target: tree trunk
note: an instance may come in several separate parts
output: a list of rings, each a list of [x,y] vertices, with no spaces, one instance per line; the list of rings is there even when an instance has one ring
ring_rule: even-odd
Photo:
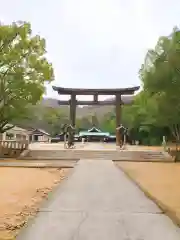
[[[172,157],[173,155],[175,162],[180,161],[180,128],[179,124],[173,124],[171,128],[172,135],[174,136],[175,142],[175,149],[171,148],[173,149],[170,149],[170,153]]]

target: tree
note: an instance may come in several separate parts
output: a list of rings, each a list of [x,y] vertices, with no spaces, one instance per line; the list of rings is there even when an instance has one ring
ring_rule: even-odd
[[[93,116],[92,114],[92,126],[99,127],[99,122],[97,117],[95,113]]]
[[[101,121],[100,126],[103,131],[106,131],[112,133],[110,134],[115,134],[116,128],[116,124],[115,115],[114,111],[110,112],[107,112],[109,113],[105,114]]]
[[[169,132],[168,132],[166,127],[162,125],[158,121],[157,116],[158,114],[157,109],[158,111],[156,100],[155,102],[154,98],[150,98],[148,94],[145,90],[142,90],[141,92],[136,95],[132,104],[123,106],[122,111],[122,122],[124,126],[128,128],[128,130],[129,136],[131,140],[139,140],[141,144],[146,145],[158,145],[162,143],[162,139],[164,135],[169,136]]]
[[[59,135],[62,130],[62,125],[66,123],[67,123],[68,119],[66,115],[61,111],[60,110],[55,108],[47,107],[44,112],[43,116],[43,120],[44,124],[48,125],[48,129],[49,129],[52,136],[56,136],[58,133]]]
[[[140,73],[140,77],[144,86],[144,90],[147,94],[148,99],[151,99],[151,101],[154,101],[156,108],[153,113],[156,120],[156,124],[162,127],[168,127],[177,142],[180,142],[180,100],[179,96],[180,88],[180,31],[178,28],[174,28],[172,32],[169,36],[164,36],[160,38],[154,50],[149,50],[146,56],[144,63],[141,68]]]
[[[45,40],[37,35],[32,37],[31,24],[24,22],[17,22],[10,25],[0,25],[0,133],[4,132],[9,128],[14,126],[7,126],[7,124],[17,121],[26,117],[28,113],[28,106],[36,104],[41,98],[45,90],[44,84],[47,80],[47,82],[51,82],[54,78],[52,65],[48,61],[45,56],[46,52],[45,47]]]
[[[88,130],[91,126],[92,128],[91,117],[89,116],[85,117],[80,118],[82,119],[78,119],[78,126],[79,130]]]

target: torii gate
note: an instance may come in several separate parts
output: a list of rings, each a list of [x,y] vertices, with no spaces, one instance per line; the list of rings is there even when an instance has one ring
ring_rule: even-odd
[[[107,105],[114,105],[116,109],[116,128],[120,127],[121,123],[121,107],[123,104],[121,96],[124,95],[132,95],[140,88],[139,86],[128,88],[124,88],[104,89],[86,89],[70,88],[66,88],[53,86],[53,90],[58,92],[58,94],[63,95],[69,95],[71,96],[70,100],[60,100],[58,101],[59,105],[69,105],[70,107],[70,121],[72,126],[75,127],[76,117],[76,106],[81,105],[102,105],[100,106]],[[93,97],[93,101],[78,101],[76,98],[77,95],[92,95]],[[112,102],[112,100],[99,101],[98,98],[99,95],[113,95],[116,97],[115,98]],[[116,131],[116,145],[120,147],[120,138],[119,133],[120,132]]]

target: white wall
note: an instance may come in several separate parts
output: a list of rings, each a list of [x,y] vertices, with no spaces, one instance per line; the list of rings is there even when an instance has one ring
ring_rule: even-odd
[[[27,130],[22,128],[16,127],[17,126],[13,127],[14,128],[10,129],[4,133],[2,135],[2,140],[29,140],[29,134]],[[7,135],[11,135],[11,137],[9,136]]]
[[[35,138],[36,134],[32,135],[32,142],[46,142],[50,142],[51,138],[50,136],[43,134],[45,135],[39,136],[38,135],[38,139],[39,140],[35,141]]]

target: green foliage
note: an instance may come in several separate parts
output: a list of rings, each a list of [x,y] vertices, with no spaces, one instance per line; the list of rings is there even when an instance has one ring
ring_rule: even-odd
[[[58,109],[53,108],[49,107],[48,107],[44,109],[43,118],[43,122],[47,125],[49,125],[45,127],[48,128],[51,135],[54,136],[55,136],[61,133],[63,125],[68,122],[68,116],[63,113],[63,112]]]
[[[82,130],[86,130],[92,127],[92,117],[90,116],[86,116],[88,117],[83,117],[78,119],[76,122],[76,126],[77,126],[79,131]]]
[[[156,125],[165,127],[165,126],[169,128],[177,141],[180,141],[180,125],[179,127],[180,119],[180,100],[179,96],[180,88],[180,31],[178,28],[174,28],[172,33],[168,36],[160,37],[158,42],[154,50],[150,50],[147,54],[144,63],[141,68],[140,73],[140,77],[142,81],[144,88],[144,92],[147,92],[150,100],[154,102],[156,109],[153,113],[156,120]],[[152,114],[150,110],[150,114]]]
[[[113,112],[109,112],[106,114],[104,116],[100,123],[100,129],[102,129],[102,131],[112,133],[110,134],[115,134],[116,126],[116,122],[114,110]]]
[[[115,133],[116,126],[115,119],[111,119],[105,118],[103,122],[102,123],[102,127],[101,128],[104,132],[108,132],[112,134],[116,134]]]
[[[47,82],[51,82],[54,78],[52,65],[48,62],[45,56],[46,52],[45,47],[45,40],[41,38],[37,35],[32,37],[31,28],[31,24],[24,22],[17,22],[10,25],[0,25],[0,132],[6,131],[6,124],[27,117],[28,113],[28,108],[29,104],[35,105],[41,98],[45,90],[44,84],[47,80]]]
[[[99,125],[99,121],[96,114],[95,113],[92,117],[92,121],[91,119],[92,123],[92,126],[98,127]]]

